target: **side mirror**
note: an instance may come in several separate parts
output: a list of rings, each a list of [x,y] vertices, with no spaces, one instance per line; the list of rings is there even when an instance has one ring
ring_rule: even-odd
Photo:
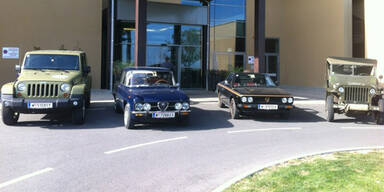
[[[175,86],[179,88],[180,88],[180,83],[176,83]]]
[[[16,72],[20,73],[21,71],[21,66],[19,65],[15,65],[15,68]]]
[[[88,66],[84,69],[84,73],[88,73],[87,74],[91,72],[91,68],[92,67]]]
[[[279,81],[275,80],[277,81],[273,82],[277,85],[279,85]]]
[[[228,85],[229,84],[227,80],[226,81],[225,79],[224,84]]]

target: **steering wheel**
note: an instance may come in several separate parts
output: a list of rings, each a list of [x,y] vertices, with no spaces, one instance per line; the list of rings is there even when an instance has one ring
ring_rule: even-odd
[[[153,84],[163,83],[168,84],[170,83],[166,80],[162,79],[158,80]]]

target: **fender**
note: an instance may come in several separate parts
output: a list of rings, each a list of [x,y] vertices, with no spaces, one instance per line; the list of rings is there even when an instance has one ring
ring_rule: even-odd
[[[86,84],[81,84],[73,86],[71,91],[71,95],[81,95],[85,94]]]
[[[14,82],[10,82],[12,83],[7,83],[2,86],[1,90],[1,94],[12,95],[14,94]]]
[[[378,103],[379,107],[379,111],[383,113],[384,113],[384,99],[380,99]]]

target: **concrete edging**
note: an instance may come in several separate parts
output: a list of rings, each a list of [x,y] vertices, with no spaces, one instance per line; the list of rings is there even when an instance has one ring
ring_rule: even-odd
[[[274,161],[263,166],[257,166],[254,168],[246,172],[235,177],[221,185],[212,191],[213,192],[221,192],[242,179],[251,175],[258,172],[263,171],[263,170],[271,167],[274,166],[285,163],[291,160],[296,160],[301,159],[306,157],[322,155],[334,153],[339,152],[347,152],[363,150],[365,150],[384,149],[384,146],[370,146],[366,147],[346,148],[322,151],[311,153],[299,155],[288,158],[287,158],[280,160]]]

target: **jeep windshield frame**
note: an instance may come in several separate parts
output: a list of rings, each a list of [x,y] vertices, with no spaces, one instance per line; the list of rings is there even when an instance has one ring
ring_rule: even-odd
[[[341,64],[331,64],[330,67],[330,75],[338,75],[357,76],[374,76],[375,74],[375,70],[373,65],[369,65],[367,64],[363,65],[359,65],[343,64],[339,63]]]
[[[66,70],[79,71],[80,69],[80,57],[77,55],[52,54],[51,54],[30,54],[26,56],[23,66],[23,69],[30,70],[63,70],[68,71]]]

